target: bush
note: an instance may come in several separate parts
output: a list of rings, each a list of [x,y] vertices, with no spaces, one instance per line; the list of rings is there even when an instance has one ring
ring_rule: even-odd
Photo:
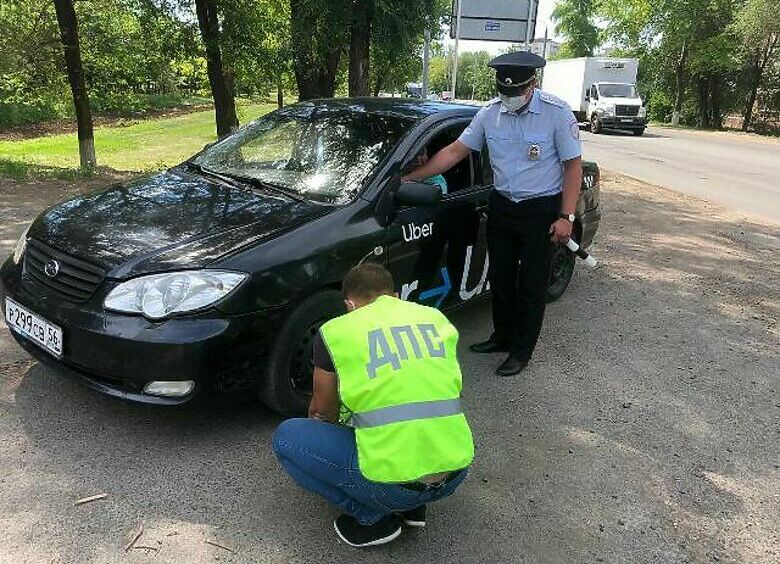
[[[653,90],[650,95],[647,106],[648,118],[652,121],[663,122],[667,122],[671,120],[673,109],[673,102],[667,93],[661,90]]]

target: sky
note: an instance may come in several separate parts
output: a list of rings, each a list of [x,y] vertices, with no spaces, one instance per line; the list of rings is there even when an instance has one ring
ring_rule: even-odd
[[[548,38],[560,41],[554,34],[554,25],[550,19],[550,15],[557,0],[538,0],[539,4],[537,13],[538,21],[536,28],[536,37],[540,38],[544,36],[545,26],[548,26]],[[459,45],[459,51],[464,52],[487,51],[492,54],[497,54],[512,44],[507,42],[487,41],[460,40]],[[446,44],[454,44],[454,40],[449,38],[449,34],[446,34]]]

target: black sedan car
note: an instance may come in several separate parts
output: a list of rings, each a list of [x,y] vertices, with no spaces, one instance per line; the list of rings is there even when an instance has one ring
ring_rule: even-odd
[[[345,311],[339,289],[343,274],[362,261],[380,261],[394,274],[400,296],[444,309],[488,293],[485,228],[492,175],[487,151],[475,152],[445,174],[447,188],[423,183],[400,184],[401,173],[423,152],[432,154],[458,137],[479,108],[451,103],[368,98],[312,101],[289,106],[262,117],[170,170],[67,200],[43,212],[23,234],[14,253],[0,268],[0,294],[6,322],[19,343],[33,356],[103,392],[138,402],[176,405],[213,391],[257,394],[271,408],[286,415],[304,412],[311,392],[311,340],[320,323]],[[586,162],[574,236],[584,248],[591,243],[599,223],[599,169]],[[562,296],[574,270],[574,256],[562,245],[556,249],[549,300]]]

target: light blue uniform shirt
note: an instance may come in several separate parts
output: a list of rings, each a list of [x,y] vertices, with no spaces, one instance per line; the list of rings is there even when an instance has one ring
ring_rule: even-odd
[[[568,105],[556,97],[536,89],[528,107],[520,114],[507,110],[498,98],[492,100],[477,113],[470,124],[459,137],[459,141],[471,149],[479,152],[487,141],[494,176],[494,188],[503,195],[516,202],[532,198],[557,194],[562,191],[563,175],[562,162],[581,156],[581,146],[577,121]]]

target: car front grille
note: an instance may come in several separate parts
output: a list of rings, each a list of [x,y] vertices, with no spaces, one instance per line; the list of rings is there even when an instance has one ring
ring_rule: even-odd
[[[105,271],[101,268],[53,248],[37,240],[30,238],[27,243],[24,265],[25,272],[36,281],[42,285],[56,292],[68,300],[76,302],[83,302],[91,296],[105,278]],[[54,277],[49,274],[55,270],[50,268],[50,273],[46,273],[46,265],[56,262],[58,267]]]
[[[615,107],[617,116],[637,116],[639,111],[639,107],[634,105],[616,105]]]

